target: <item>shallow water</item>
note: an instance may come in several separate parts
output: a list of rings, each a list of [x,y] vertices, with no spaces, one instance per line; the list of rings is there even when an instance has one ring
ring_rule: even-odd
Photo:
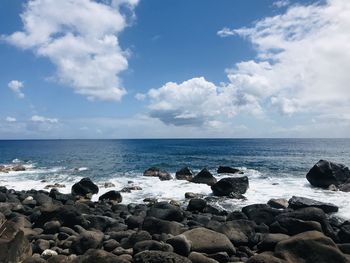
[[[321,201],[332,202],[340,207],[339,215],[350,219],[350,193],[334,192],[311,187],[305,178],[306,172],[320,159],[326,159],[350,165],[350,139],[223,139],[193,140],[188,140],[71,140],[41,141],[0,141],[0,164],[10,165],[14,163],[24,163],[28,171],[20,172],[0,173],[0,184],[17,190],[36,189],[42,189],[46,184],[62,183],[67,186],[59,191],[69,192],[72,184],[84,177],[89,177],[94,181],[101,185],[99,194],[112,189],[119,190],[133,181],[132,185],[141,186],[143,190],[130,193],[123,193],[123,203],[140,202],[146,197],[156,197],[160,199],[169,199],[184,200],[184,192],[193,192],[207,194],[211,193],[210,187],[206,185],[194,184],[180,180],[161,181],[157,178],[149,178],[141,176],[143,171],[152,166],[158,166],[165,169],[174,175],[175,171],[184,166],[191,166],[197,173],[202,167],[207,167],[219,178],[223,176],[215,173],[218,165],[227,165],[242,168],[250,181],[250,187],[246,194],[246,201],[228,199],[219,201],[217,205],[230,210],[252,203],[265,203],[271,198],[289,198],[294,195],[313,198]],[[102,187],[104,182],[113,182],[117,187],[106,189]],[[94,199],[98,198],[97,194]]]

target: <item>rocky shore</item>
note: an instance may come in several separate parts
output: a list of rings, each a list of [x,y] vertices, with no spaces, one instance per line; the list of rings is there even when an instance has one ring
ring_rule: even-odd
[[[211,196],[200,196],[195,193],[186,193],[187,202],[183,203],[174,200],[170,202],[159,202],[151,198],[140,204],[126,204],[122,202],[124,192],[112,190],[100,196],[97,202],[91,201],[91,197],[99,192],[99,187],[87,177],[73,185],[70,194],[60,193],[58,189],[21,191],[0,187],[0,262],[49,263],[189,263],[218,263],[236,262],[259,263],[340,263],[350,262],[350,222],[335,216],[339,208],[335,205],[293,195],[289,200],[281,199],[272,199],[266,204],[253,204],[236,211],[220,210],[211,204],[212,195],[229,198],[244,198],[244,194],[249,186],[249,180],[238,169],[221,166],[217,171],[228,175],[219,181],[205,168],[195,176],[189,168],[180,169],[176,174],[177,180],[187,180],[196,183],[204,183],[210,185],[213,192]],[[345,166],[321,160],[309,172],[306,177],[313,186],[345,191],[348,187],[350,176],[349,169]],[[144,176],[155,176],[162,180],[171,180],[171,175],[165,171],[153,167],[145,171]]]

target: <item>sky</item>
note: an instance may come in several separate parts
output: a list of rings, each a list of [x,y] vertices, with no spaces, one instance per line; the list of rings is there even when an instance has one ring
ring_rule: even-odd
[[[349,137],[350,121],[350,1],[346,0],[219,0],[59,0],[1,0],[0,5],[0,139],[67,139],[134,138],[220,138]]]

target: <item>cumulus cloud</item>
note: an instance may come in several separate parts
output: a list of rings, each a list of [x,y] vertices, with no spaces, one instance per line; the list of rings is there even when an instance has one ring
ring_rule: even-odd
[[[290,1],[288,0],[277,0],[279,1],[275,1],[273,4],[275,7],[280,8],[285,7],[289,5],[290,5]]]
[[[23,82],[17,80],[13,80],[8,83],[8,87],[15,93],[18,98],[24,98],[25,95],[24,94],[21,90],[24,86]]]
[[[120,100],[126,91],[121,84],[120,73],[128,68],[127,53],[119,46],[118,35],[127,25],[127,17],[123,14],[121,6],[131,10],[137,5],[138,0],[115,0],[99,2],[91,0],[29,0],[26,5],[21,17],[23,24],[23,30],[3,37],[7,42],[21,48],[34,51],[37,55],[50,59],[57,69],[56,77],[61,82],[73,88],[76,93],[83,95],[90,99],[109,100]]]
[[[42,123],[52,123],[50,124],[58,123],[58,119],[56,118],[49,118],[37,115],[33,115],[30,120],[33,122]]]
[[[8,116],[7,118],[6,116],[6,120],[5,118],[6,122],[11,122],[9,123],[14,122],[18,121],[16,119],[16,118]]]
[[[330,113],[337,114],[350,111],[350,91],[348,85],[350,78],[348,71],[350,67],[350,2],[341,0],[330,0],[323,4],[299,5],[289,6],[284,13],[257,21],[250,27],[235,29],[224,28],[218,32],[218,36],[240,36],[252,43],[257,54],[255,59],[239,62],[232,68],[226,70],[229,81],[219,86],[202,78],[195,78],[179,84],[169,82],[159,89],[151,90],[148,94],[150,101],[151,115],[165,122],[177,125],[186,124],[198,125],[213,120],[230,117],[242,112],[263,116],[272,109],[277,109],[281,114],[292,115],[298,113],[319,114]]]

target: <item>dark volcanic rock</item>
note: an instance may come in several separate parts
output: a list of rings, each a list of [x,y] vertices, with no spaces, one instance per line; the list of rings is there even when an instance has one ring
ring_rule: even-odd
[[[175,175],[176,177],[176,179],[181,180],[186,180],[191,181],[192,177],[193,177],[193,173],[191,169],[189,167],[185,167],[177,171]]]
[[[171,180],[172,178],[172,176],[166,171],[159,169],[161,168],[154,167],[148,168],[150,169],[145,170],[143,175],[146,176],[153,177],[157,177],[161,180]]]
[[[170,204],[166,202],[158,202],[160,203],[156,203],[153,205],[151,207],[147,212],[147,216],[152,217],[158,218],[160,219],[172,221],[176,221],[180,222],[184,219],[184,215],[182,210],[178,207]]]
[[[163,220],[152,217],[146,217],[143,223],[142,228],[152,234],[160,234],[164,233],[168,234],[177,235],[183,232],[184,226],[180,223]]]
[[[180,255],[184,256],[188,256],[190,252],[191,248],[191,244],[184,235],[178,235],[167,240],[166,242],[172,246],[174,250],[174,252]]]
[[[241,172],[239,169],[227,166],[219,166],[217,170],[217,173],[229,173],[233,174]]]
[[[339,186],[345,182],[350,179],[350,172],[349,168],[342,164],[335,163],[324,160],[321,160],[315,164],[307,174],[306,177],[310,184],[317,187],[327,188],[331,185]]]
[[[192,178],[191,182],[196,183],[200,183],[210,185],[214,185],[217,181],[215,177],[205,168],[198,173],[198,174]]]
[[[275,221],[275,217],[283,212],[280,210],[272,208],[269,206],[265,204],[253,204],[242,208],[242,212],[247,215],[247,217],[251,220],[252,220],[258,224],[265,223],[263,224],[269,225]]]
[[[84,178],[79,181],[79,182],[74,184],[71,191],[72,195],[77,196],[90,196],[99,192],[99,190],[98,186],[91,181],[90,178]]]
[[[74,259],[73,263],[129,263],[129,261],[123,259],[111,253],[98,249],[89,249],[84,255],[80,256],[75,260]]]
[[[102,232],[98,231],[82,231],[82,232],[78,238],[72,245],[72,249],[78,254],[82,254],[86,252],[87,250],[100,248],[102,245],[103,236],[104,236]]]
[[[190,243],[191,245],[191,251],[207,253],[226,252],[230,255],[235,254],[235,248],[227,237],[226,235],[205,228],[197,228],[184,232],[183,234]]]
[[[289,204],[288,205],[288,200],[281,198],[277,198],[279,199],[270,199],[267,204],[273,208],[279,209],[283,209],[287,208]]]
[[[206,206],[207,204],[207,202],[203,199],[196,198],[191,198],[187,207],[187,210],[190,211],[197,211],[202,212]]]
[[[336,206],[330,203],[325,203],[317,201],[312,199],[301,197],[293,196],[288,202],[290,207],[294,209],[296,209],[308,207],[316,207],[321,209],[326,213],[328,213],[337,212],[339,208]]]
[[[120,192],[114,190],[110,190],[112,191],[109,191],[99,197],[99,199],[100,201],[105,200],[113,201],[118,203],[122,202],[122,194],[121,196]]]
[[[247,190],[249,186],[248,176],[244,176],[242,177],[233,177],[223,178],[213,185],[211,187],[212,190],[214,195],[219,196],[228,196],[232,194],[244,194]]]
[[[172,252],[154,251],[144,251],[139,253],[134,256],[134,263],[191,263],[191,262],[188,258],[184,257]]]
[[[290,236],[285,234],[275,233],[269,233],[263,237],[263,239],[257,246],[260,251],[273,251],[277,243],[278,243],[281,241],[288,239]]]
[[[151,251],[152,250],[158,251],[173,252],[173,249],[171,245],[161,242],[154,240],[144,240],[146,241],[141,241],[136,243],[133,248],[133,253],[136,254],[143,251],[147,250]]]

